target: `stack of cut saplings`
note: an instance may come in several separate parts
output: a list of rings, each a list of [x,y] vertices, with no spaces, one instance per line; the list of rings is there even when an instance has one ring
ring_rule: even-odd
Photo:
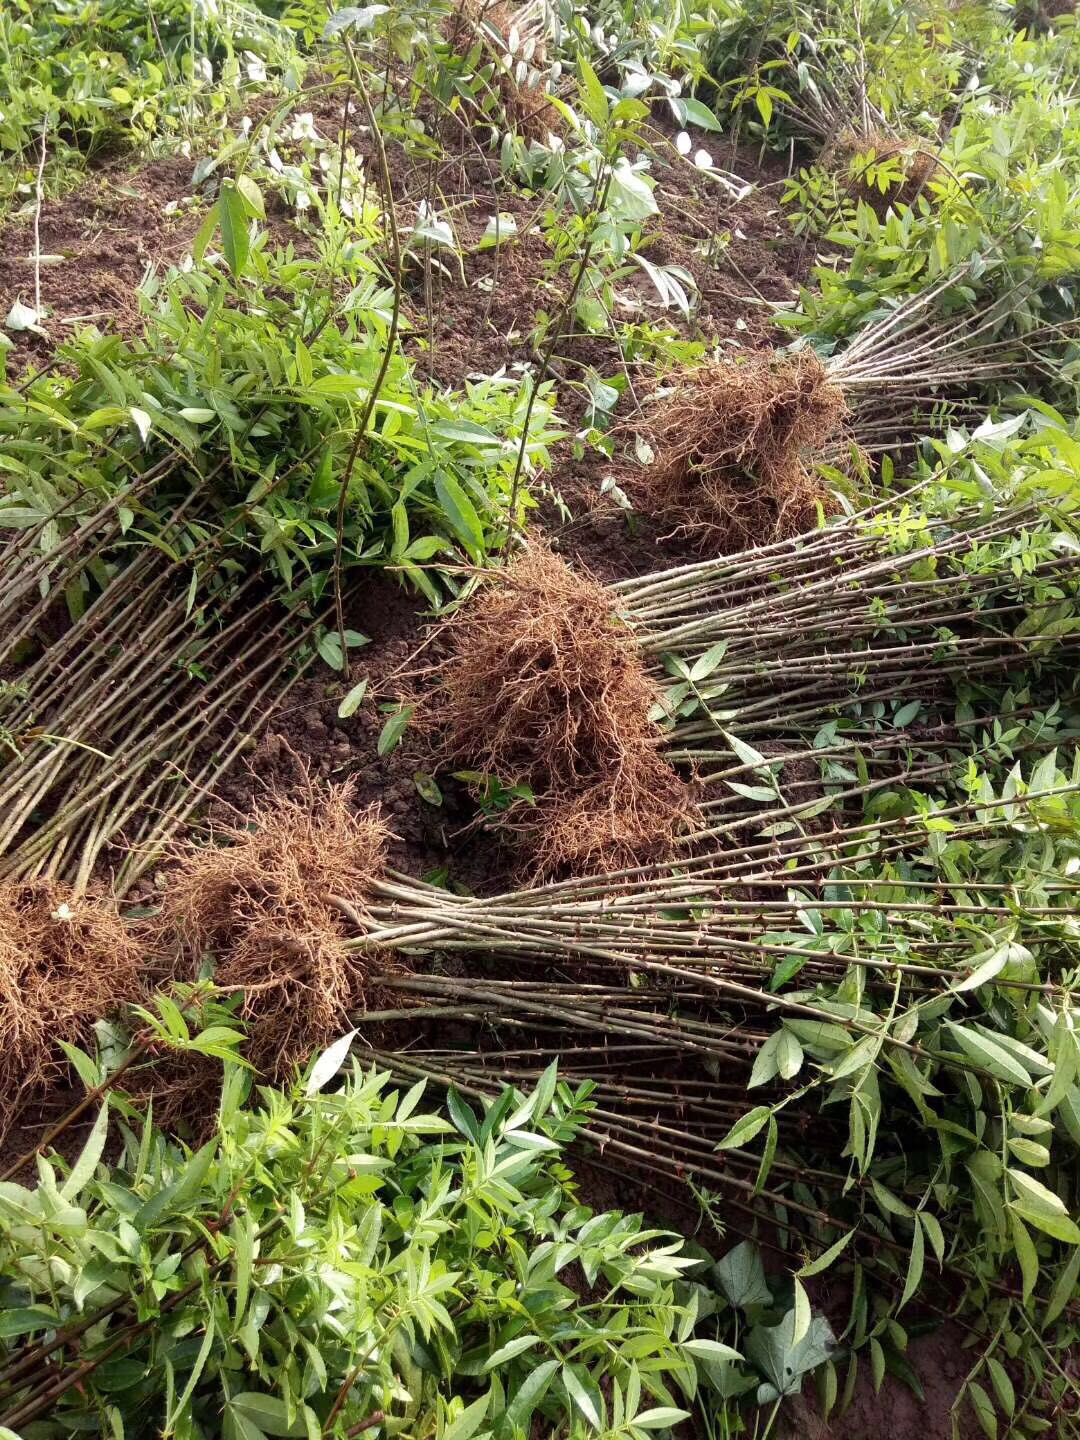
[[[272,794],[252,811],[249,824],[217,828],[210,843],[177,845],[160,873],[161,903],[157,912],[124,918],[114,897],[97,889],[77,894],[71,887],[45,881],[0,885],[0,1141],[16,1117],[46,1116],[64,1096],[64,1047],[89,1043],[95,1021],[149,1002],[156,991],[197,981],[208,962],[216,987],[236,999],[247,1032],[245,1055],[260,1072],[280,1080],[348,1026],[366,1001],[366,967],[362,957],[344,947],[346,920],[332,896],[346,894],[360,911],[385,863],[387,831],[377,806],[356,810],[352,784],[320,785],[307,775],[293,794]],[[214,1067],[193,1057],[164,1057],[151,1064],[148,1054],[123,1080],[127,1088],[154,1094],[158,1120],[197,1129],[213,1086],[199,1096]]]

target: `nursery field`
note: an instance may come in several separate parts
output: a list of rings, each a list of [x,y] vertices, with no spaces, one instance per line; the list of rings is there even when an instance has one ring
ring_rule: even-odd
[[[0,1440],[255,1440],[281,1436],[427,1440],[948,1440],[1080,1437],[1080,27],[1069,0],[425,0],[338,7],[311,0],[6,0],[0,27]]]

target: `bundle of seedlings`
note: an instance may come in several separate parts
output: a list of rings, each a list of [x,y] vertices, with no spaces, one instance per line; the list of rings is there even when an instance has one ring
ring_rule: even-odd
[[[472,92],[481,115],[499,131],[508,131],[526,140],[545,141],[550,133],[560,134],[564,127],[562,116],[546,95],[546,48],[549,11],[534,0],[513,7],[502,0],[455,0],[455,7],[442,24],[443,33],[463,69],[456,92],[460,100]]]
[[[160,912],[154,924],[154,946],[169,969],[181,979],[192,979],[208,958],[219,990],[241,992],[240,1014],[248,1031],[247,1058],[267,1075],[282,1076],[348,1027],[348,1017],[366,1004],[366,973],[361,958],[344,945],[345,918],[333,897],[344,896],[361,917],[385,864],[388,832],[377,806],[356,810],[353,782],[337,785],[317,782],[306,769],[290,794],[271,789],[244,825],[226,824],[214,830],[211,844],[187,844],[165,875]]]
[[[846,126],[822,153],[821,163],[833,171],[852,199],[868,204],[881,217],[890,206],[898,204],[915,205],[921,196],[930,194],[928,188],[940,171],[940,159],[925,143],[913,138],[871,130],[861,132]]]
[[[965,278],[965,266],[863,327],[842,351],[822,357],[804,343],[782,352],[756,352],[715,359],[667,378],[654,393],[645,412],[631,423],[647,442],[654,458],[636,477],[652,508],[672,517],[686,532],[698,532],[703,546],[725,554],[790,538],[816,527],[837,505],[818,467],[824,462],[862,470],[867,452],[896,446],[916,427],[931,425],[953,396],[970,405],[973,387],[1015,374],[1020,349],[1038,359],[1033,344],[997,337],[1014,300],[1009,296],[975,314],[934,317],[933,303]]]
[[[112,898],[96,894],[77,894],[66,885],[39,881],[22,884],[0,884],[0,1138],[7,1134],[12,1121],[28,1102],[41,1102],[66,1071],[63,1044],[83,1044],[91,1034],[95,1021],[143,997],[148,981],[147,956],[131,926],[122,919]]]
[[[137,548],[128,562],[95,570],[95,557],[112,533],[78,530],[45,553],[52,563],[47,594],[40,602],[12,613],[0,650],[18,659],[0,696],[0,878],[13,880],[42,876],[65,879],[81,889],[111,847],[125,851],[116,865],[115,890],[120,895],[159,857],[167,841],[249,742],[250,731],[280,702],[312,653],[306,626],[296,621],[255,573],[237,582],[231,541],[214,530],[193,551],[179,544],[181,528],[192,516],[179,514],[161,536],[163,546],[172,542],[183,552],[165,563],[155,548]],[[90,567],[105,583],[72,619],[62,600]],[[18,567],[18,556],[4,556],[1,568]]]
[[[642,650],[669,679],[667,708],[683,738],[718,736],[713,711],[721,715],[723,728],[761,736],[803,733],[841,715],[864,724],[879,703],[878,719],[917,700],[921,723],[949,721],[959,685],[971,687],[1014,671],[1044,677],[1048,688],[1060,682],[1067,694],[1071,628],[1066,622],[1080,582],[1076,527],[1058,503],[1022,484],[1021,497],[993,508],[943,506],[940,515],[918,509],[918,495],[901,496],[797,541],[621,583],[611,588]]]
[[[649,716],[660,697],[658,687],[646,675],[639,649],[615,612],[612,598],[597,581],[574,571],[546,549],[533,546],[496,575],[486,578],[445,628],[450,653],[439,669],[436,689],[428,708],[427,727],[439,760],[491,779],[520,797],[492,819],[497,828],[523,844],[533,874],[541,878],[566,871],[630,865],[668,854],[692,813],[691,791],[659,755],[660,735]]]
[[[488,900],[446,899],[439,935],[434,904],[398,931],[398,942],[433,949],[480,947],[513,955],[515,979],[417,973],[388,980],[401,1005],[368,1018],[426,1028],[431,1039],[392,1059],[398,1073],[483,1093],[492,1081],[523,1083],[556,1052],[600,1075],[596,1137],[600,1163],[631,1168],[647,1186],[656,1175],[688,1183],[696,1195],[711,1193],[718,1213],[772,1226],[792,1268],[841,1255],[894,1318],[914,1294],[970,1317],[1019,1298],[1017,1257],[1038,1246],[1040,1272],[1024,1271],[1024,1289],[1057,1315],[1075,1299],[1075,1209],[1080,1181],[1080,1097],[1068,1079],[1077,1058],[1076,937],[1072,920],[1080,888],[1067,863],[1080,846],[1080,794],[1074,757],[1065,760],[1049,795],[1025,795],[1022,788],[965,807],[805,840],[801,859],[789,845],[770,876],[766,848],[687,869],[585,879]],[[834,1167],[819,1157],[842,1151],[849,1164]],[[448,1020],[456,1024],[453,1050],[440,1035]],[[987,1208],[1010,1220],[988,1225]]]
[[[753,352],[735,363],[720,359],[680,375],[654,398],[644,434],[657,459],[646,473],[651,506],[700,531],[707,544],[726,553],[812,529],[819,511],[831,508],[831,500],[813,464],[841,432],[847,411],[843,393],[812,350],[787,353]]]

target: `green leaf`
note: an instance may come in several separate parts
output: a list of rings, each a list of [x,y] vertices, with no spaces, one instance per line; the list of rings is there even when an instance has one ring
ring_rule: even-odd
[[[258,219],[265,219],[265,207],[261,191],[255,181],[246,175],[241,175],[235,180],[236,188],[243,200],[247,211],[250,215]]]
[[[998,1360],[988,1355],[986,1363],[999,1404],[1004,1412],[1011,1418],[1015,1412],[1015,1392],[1012,1382],[1004,1368]]]
[[[951,988],[958,993],[969,991],[993,979],[1007,964],[1009,957],[1009,950],[1007,946],[1000,946],[965,978]]]
[[[540,1341],[540,1337],[535,1334],[526,1334],[510,1341],[498,1349],[488,1358],[483,1367],[485,1372],[490,1371],[500,1365],[535,1347]]]
[[[355,713],[365,698],[369,682],[367,676],[355,684],[341,701],[337,712],[338,718],[349,718]]]
[[[1077,1284],[1080,1277],[1080,1247],[1073,1251],[1067,1264],[1063,1269],[1055,1282],[1044,1316],[1044,1330],[1048,1329],[1064,1310],[1075,1298],[1077,1291]]]
[[[691,1339],[684,1342],[681,1349],[697,1358],[710,1361],[739,1361],[743,1358],[740,1352],[732,1347],[717,1341],[708,1339]]]
[[[462,1412],[442,1433],[441,1440],[470,1440],[483,1422],[491,1400],[491,1392],[489,1391],[466,1407]]]
[[[646,1430],[671,1428],[685,1420],[690,1419],[690,1412],[670,1406],[664,1406],[647,1409],[635,1415],[632,1422],[633,1427]]]
[[[772,1301],[772,1296],[767,1284],[763,1264],[757,1247],[751,1241],[743,1241],[722,1257],[715,1267],[716,1278],[724,1294],[733,1305],[745,1310],[754,1306],[768,1306]]]
[[[599,1390],[584,1366],[563,1363],[561,1375],[569,1397],[575,1407],[591,1427],[597,1429],[601,1428],[601,1417],[602,1403]]]
[[[990,1440],[996,1440],[998,1432],[997,1418],[993,1403],[984,1388],[977,1382],[973,1380],[968,1383],[968,1394],[977,1418],[983,1430]]]
[[[242,1392],[229,1399],[228,1407],[241,1417],[250,1421],[267,1435],[278,1437],[304,1437],[307,1429],[303,1416],[298,1414],[290,1425],[286,1404],[280,1397],[254,1392]]]
[[[543,1399],[560,1362],[556,1360],[548,1360],[530,1370],[518,1388],[505,1412],[506,1419],[511,1430],[522,1430],[527,1436],[530,1431],[530,1421],[537,1407]]]
[[[483,529],[473,504],[456,478],[443,470],[436,470],[434,480],[435,491],[448,523],[474,561],[479,563],[483,557],[485,549]]]
[[[794,1342],[795,1311],[789,1310],[778,1325],[768,1327],[759,1325],[752,1328],[746,1343],[747,1356],[768,1378],[779,1395],[797,1394],[801,1390],[804,1376],[828,1360],[835,1341],[827,1321],[822,1315],[814,1316],[804,1337],[799,1342]]]
[[[383,757],[390,753],[396,748],[408,726],[414,710],[414,706],[404,706],[389,717],[382,728],[377,744],[377,753],[379,757]]]
[[[814,1260],[803,1265],[796,1273],[800,1279],[806,1279],[823,1272],[845,1249],[855,1232],[854,1228],[828,1248]]]
[[[913,1232],[913,1239],[905,1283],[899,1307],[900,1309],[910,1300],[917,1290],[923,1274],[925,1250],[925,1240],[922,1226],[916,1222]]]
[[[740,1148],[751,1141],[765,1125],[772,1113],[771,1108],[767,1106],[758,1106],[743,1116],[731,1126],[728,1132],[717,1145],[718,1150]]]
[[[0,1339],[7,1339],[45,1329],[55,1328],[61,1323],[54,1311],[40,1307],[16,1308],[0,1311]]]
[[[441,790],[433,776],[427,772],[417,771],[413,777],[413,783],[418,793],[426,803],[435,807],[442,806],[443,798]]]
[[[703,102],[691,97],[679,97],[675,102],[675,107],[679,112],[683,123],[690,123],[708,131],[720,132],[722,128],[721,124],[711,110]]]
[[[1014,1084],[1026,1087],[1031,1086],[1031,1076],[1003,1046],[954,1022],[946,1021],[946,1026],[968,1057],[995,1078]]]
[[[70,1173],[60,1190],[61,1197],[67,1201],[74,1200],[92,1177],[103,1152],[108,1132],[108,1112],[109,1098],[107,1094],[84,1145]]]
[[[579,81],[579,100],[584,113],[597,127],[604,127],[608,118],[609,107],[607,95],[596,73],[583,55],[578,61]]]
[[[245,268],[249,253],[248,216],[245,201],[232,180],[224,180],[222,184],[218,200],[219,219],[221,228],[223,249],[226,261],[233,276],[238,277]]]

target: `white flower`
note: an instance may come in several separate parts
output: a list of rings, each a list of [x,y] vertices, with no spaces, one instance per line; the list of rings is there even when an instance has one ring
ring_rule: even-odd
[[[295,141],[311,140],[317,142],[321,138],[316,130],[312,112],[301,112],[294,116],[293,123],[289,132],[289,138]]]
[[[246,73],[249,79],[254,82],[265,82],[267,78],[267,71],[264,61],[257,55],[249,51],[244,51]]]
[[[213,82],[213,69],[210,60],[204,56],[200,56],[194,63],[194,74],[196,78],[200,79],[208,84]]]
[[[683,156],[689,155],[692,147],[692,142],[689,134],[685,131],[680,131],[676,137],[675,142],[675,146],[679,154]]]
[[[58,905],[57,909],[51,912],[51,918],[57,921],[68,922],[74,919],[74,913],[70,907],[65,901]]]
[[[251,118],[246,115],[241,118],[239,126],[240,134],[246,138],[251,133],[252,123]]]
[[[693,158],[694,164],[698,169],[710,169],[713,165],[713,160],[710,153],[702,148],[699,148],[695,153]]]
[[[311,195],[306,191],[302,190],[298,190],[295,199],[295,208],[299,211],[305,210],[311,206]]]

